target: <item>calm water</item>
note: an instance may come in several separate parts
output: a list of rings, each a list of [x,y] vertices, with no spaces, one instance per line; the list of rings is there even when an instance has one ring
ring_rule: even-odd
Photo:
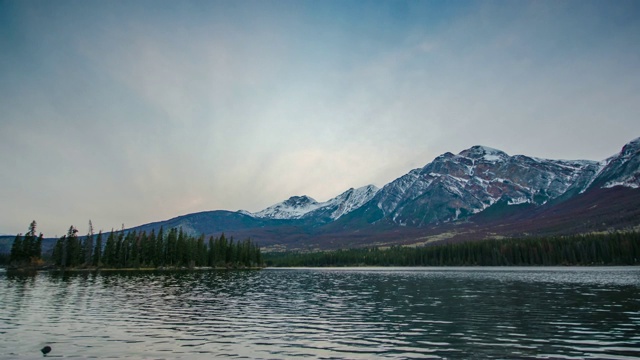
[[[640,268],[435,268],[395,269],[292,269],[252,271],[44,273],[29,276],[0,272],[0,359],[41,358],[40,348],[48,344],[54,349],[48,357],[85,358],[207,359],[218,358],[280,359],[287,358],[363,359],[382,358],[438,358],[459,359],[512,358],[627,359],[640,358]]]

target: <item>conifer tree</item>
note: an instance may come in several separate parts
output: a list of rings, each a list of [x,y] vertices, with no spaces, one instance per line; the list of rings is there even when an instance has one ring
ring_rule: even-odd
[[[81,245],[78,239],[77,234],[78,230],[72,225],[68,230],[66,238],[66,249],[67,261],[65,266],[75,267],[81,263],[83,259]]]
[[[97,235],[95,247],[93,254],[93,260],[92,262],[94,266],[101,266],[102,264],[102,231],[99,231],[98,235]]]
[[[54,247],[52,256],[54,263],[58,266],[65,267],[67,262],[66,241],[66,235],[58,239]]]
[[[93,227],[92,222],[90,219],[88,224],[89,228],[88,233],[85,239],[83,244],[84,252],[84,264],[88,265],[92,263],[92,255],[94,248],[93,239],[94,235],[94,231]]]
[[[36,242],[36,245],[34,255],[38,259],[42,257],[42,245],[44,238],[43,233],[40,233]]]
[[[26,262],[30,262],[36,255],[37,251],[36,246],[37,248],[37,241],[36,232],[37,224],[35,220],[30,223],[29,229],[25,236],[23,240],[23,257],[22,261]]]
[[[210,266],[215,266],[215,262],[214,253],[215,250],[214,245],[214,240],[213,236],[210,236],[208,242],[208,246],[207,257],[208,257],[207,261],[207,265]]]
[[[107,239],[104,249],[102,258],[105,266],[111,267],[115,266],[116,242],[115,234],[113,229],[112,229]]]
[[[166,266],[166,249],[164,236],[163,231],[163,227],[161,226],[158,233],[156,237],[156,241],[155,252],[156,253],[155,262],[156,266]]]
[[[176,248],[178,237],[177,229],[173,228],[169,232],[167,239],[166,252],[165,250],[166,256],[166,265],[171,266],[177,266],[176,252]]]
[[[23,243],[22,234],[20,233],[18,234],[17,234],[12,245],[11,249],[10,258],[10,262],[13,263],[22,261],[24,257],[23,254]]]
[[[157,255],[156,248],[157,241],[156,240],[155,230],[153,228],[147,239],[147,246],[146,265],[153,266],[158,266],[158,264],[156,258]]]

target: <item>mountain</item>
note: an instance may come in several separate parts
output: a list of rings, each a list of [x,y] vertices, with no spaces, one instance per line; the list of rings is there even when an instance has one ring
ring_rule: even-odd
[[[502,151],[482,146],[475,146],[458,154],[446,153],[420,169],[416,169],[388,184],[381,189],[367,206],[381,210],[373,221],[389,221],[398,225],[423,226],[431,224],[460,220],[481,212],[499,202],[505,202],[510,205],[526,204],[541,205],[567,194],[579,193],[588,187],[594,175],[600,173],[603,164],[597,162],[582,160],[575,161],[549,160],[518,155],[510,156]]]
[[[324,223],[336,220],[342,216],[358,208],[367,202],[376,194],[379,189],[373,185],[368,185],[357,189],[352,188],[333,198],[323,203],[319,203],[311,197],[305,195],[301,196],[293,196],[282,202],[271,206],[261,211],[254,213],[242,212],[248,215],[258,218],[279,219],[312,219],[320,223]]]
[[[282,202],[271,206],[261,211],[254,214],[245,212],[248,215],[258,218],[281,219],[298,219],[321,206],[316,200],[310,197],[305,195],[301,196],[293,196]]]
[[[423,244],[442,241],[450,242],[509,236],[514,237],[538,235],[564,235],[624,229],[640,229],[640,137],[625,145],[620,152],[602,161],[580,160],[554,160],[518,155],[511,156],[500,150],[484,146],[475,146],[455,154],[446,152],[421,168],[414,169],[379,189],[373,185],[350,189],[323,203],[305,195],[295,196],[257,212],[216,210],[180,216],[172,219],[139,226],[128,230],[147,231],[180,227],[188,233],[218,236],[222,233],[237,238],[250,237],[262,246],[272,249],[317,249],[359,246],[387,246],[397,244]]]

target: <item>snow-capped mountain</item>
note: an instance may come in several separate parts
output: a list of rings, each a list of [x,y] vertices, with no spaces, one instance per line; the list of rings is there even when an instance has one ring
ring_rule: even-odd
[[[368,185],[357,189],[351,188],[334,198],[322,203],[320,207],[306,214],[305,217],[315,219],[321,222],[327,222],[339,219],[341,217],[359,208],[364,204],[371,200],[379,190],[375,185]]]
[[[293,196],[282,202],[271,206],[261,211],[254,213],[242,212],[257,218],[282,219],[292,219],[313,218],[323,222],[335,220],[348,213],[358,208],[368,201],[376,194],[379,189],[373,185],[368,185],[357,189],[352,188],[333,198],[325,202],[320,203],[308,196]]]
[[[636,139],[625,146],[619,154],[600,162],[585,160],[553,160],[530,157],[522,155],[510,156],[502,151],[484,146],[474,146],[457,154],[445,153],[422,168],[414,170],[384,186],[365,207],[378,216],[368,219],[374,223],[383,219],[402,226],[418,226],[459,220],[481,212],[499,202],[509,205],[529,204],[533,206],[539,206],[553,200],[567,199],[592,187],[608,187],[620,185],[636,189],[640,183],[640,139]]]
[[[321,205],[316,200],[308,196],[305,195],[301,196],[293,196],[282,202],[271,206],[261,211],[254,213],[243,212],[246,214],[259,218],[282,219],[298,219],[302,217],[306,214],[318,208]]]
[[[334,221],[361,207],[368,208],[379,215],[368,220],[375,222],[385,219],[397,225],[421,226],[436,223],[456,221],[481,212],[499,202],[509,205],[529,204],[533,206],[543,205],[550,201],[569,198],[593,187],[610,187],[618,185],[635,188],[640,185],[640,137],[624,146],[620,153],[601,162],[586,160],[553,160],[519,155],[511,156],[500,150],[484,146],[474,146],[455,155],[449,152],[439,156],[422,168],[415,169],[379,189],[372,184],[358,189],[350,189],[330,200],[320,203],[307,196],[293,196],[287,200],[250,215],[258,218],[281,219],[312,219],[320,223]]]

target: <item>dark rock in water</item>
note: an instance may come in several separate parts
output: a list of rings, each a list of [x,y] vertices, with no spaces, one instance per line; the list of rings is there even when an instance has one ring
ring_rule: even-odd
[[[51,353],[52,348],[50,346],[46,346],[42,348],[41,351],[45,357],[50,351]]]

